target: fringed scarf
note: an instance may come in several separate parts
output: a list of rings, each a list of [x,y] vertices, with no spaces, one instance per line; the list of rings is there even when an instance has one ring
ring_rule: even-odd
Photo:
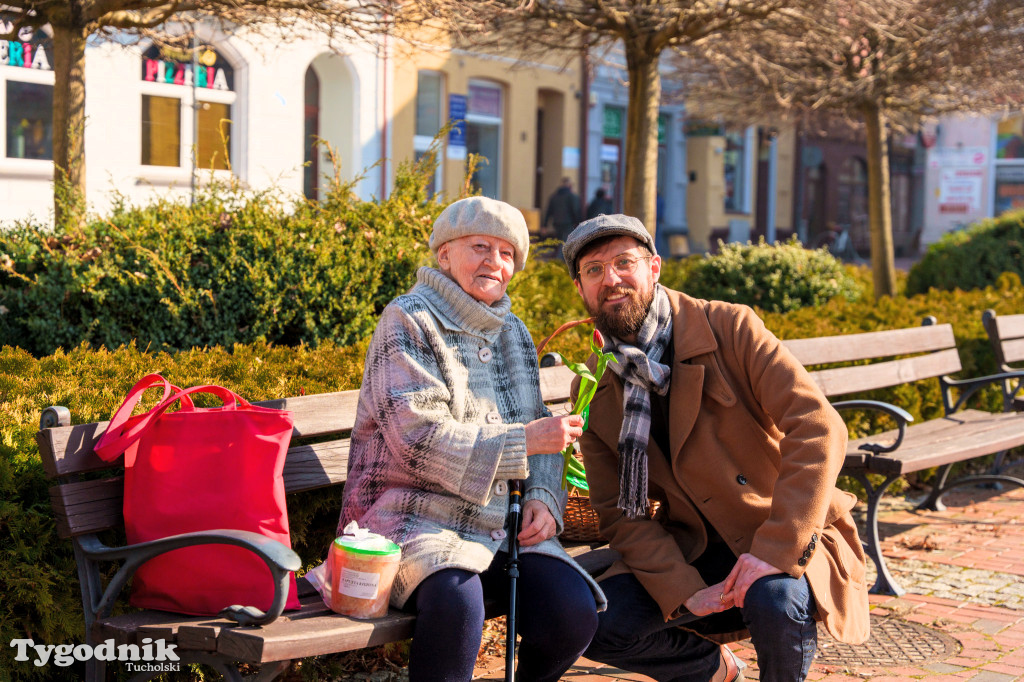
[[[651,426],[651,392],[666,396],[670,382],[670,367],[660,362],[672,338],[672,312],[668,297],[659,284],[655,284],[654,297],[649,311],[637,334],[636,345],[631,345],[611,336],[609,346],[618,363],[610,363],[609,367],[622,379],[624,386],[623,420],[618,442],[619,460],[619,496],[618,505],[629,518],[636,518],[646,514],[648,505],[648,473],[647,450]]]

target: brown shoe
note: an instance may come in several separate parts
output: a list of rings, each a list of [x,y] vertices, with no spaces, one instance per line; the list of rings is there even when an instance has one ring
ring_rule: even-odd
[[[745,667],[725,644],[720,646],[720,665],[712,678],[712,682],[742,682],[746,679],[743,674],[741,666]]]

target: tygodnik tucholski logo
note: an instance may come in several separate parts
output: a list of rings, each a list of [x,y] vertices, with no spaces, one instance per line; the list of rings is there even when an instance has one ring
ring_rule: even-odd
[[[146,637],[141,640],[141,645],[133,644],[115,645],[113,638],[94,646],[87,644],[65,644],[57,645],[35,644],[32,639],[15,639],[9,644],[16,649],[15,661],[25,662],[32,661],[35,666],[42,667],[51,664],[61,667],[71,666],[75,661],[97,660],[107,662],[124,662],[128,672],[153,672],[176,671],[180,669],[179,657],[175,651],[177,645],[168,643],[162,639],[153,639]]]

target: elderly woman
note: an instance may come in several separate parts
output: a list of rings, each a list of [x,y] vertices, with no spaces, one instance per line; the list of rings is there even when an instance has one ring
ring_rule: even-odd
[[[392,605],[417,613],[410,663],[410,680],[470,680],[480,645],[486,597],[507,601],[507,531],[508,481],[525,479],[519,588],[519,677],[533,681],[557,680],[583,652],[597,627],[597,611],[606,605],[600,589],[557,543],[564,497],[560,483],[562,449],[582,435],[580,416],[551,417],[542,402],[534,343],[521,320],[511,313],[506,289],[514,273],[524,268],[530,237],[522,214],[511,206],[482,196],[453,202],[436,220],[429,242],[439,268],[420,268],[415,287],[386,306],[368,349],[354,430],[339,530],[352,520],[395,541],[402,549],[402,560],[391,597]]]

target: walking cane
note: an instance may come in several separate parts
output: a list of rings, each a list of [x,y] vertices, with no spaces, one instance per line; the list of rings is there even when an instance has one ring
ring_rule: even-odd
[[[519,575],[519,545],[518,536],[521,527],[522,513],[522,488],[523,482],[519,480],[509,481],[509,508],[507,525],[509,536],[509,560],[507,566],[507,571],[509,579],[509,608],[507,618],[506,651],[505,678],[506,682],[514,682],[515,676],[515,652],[517,628],[516,618],[518,605],[517,582]]]

